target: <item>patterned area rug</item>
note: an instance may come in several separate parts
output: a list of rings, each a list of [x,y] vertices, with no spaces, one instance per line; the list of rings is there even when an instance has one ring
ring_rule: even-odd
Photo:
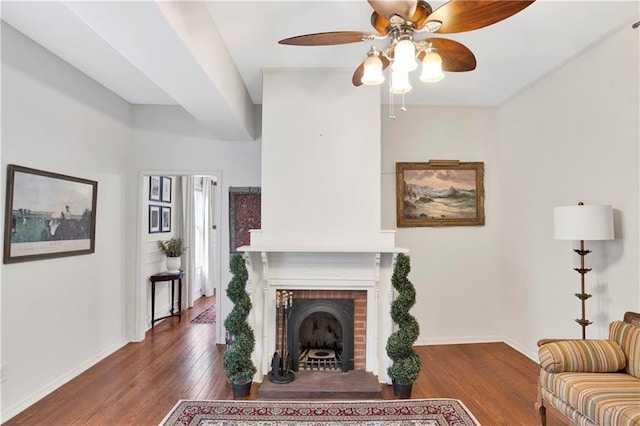
[[[250,230],[261,228],[261,187],[229,187],[229,217],[230,239],[230,253],[236,253],[238,247],[250,244]]]
[[[322,426],[354,426],[358,425],[377,426],[387,425],[470,426],[480,425],[460,400],[451,399],[408,399],[406,400],[348,401],[266,401],[244,400],[216,401],[196,401],[180,400],[162,422],[160,426],[231,426],[254,425],[272,426],[287,425]]]
[[[213,324],[216,320],[216,316],[215,305],[208,308],[196,317],[190,321],[190,323],[199,324]]]

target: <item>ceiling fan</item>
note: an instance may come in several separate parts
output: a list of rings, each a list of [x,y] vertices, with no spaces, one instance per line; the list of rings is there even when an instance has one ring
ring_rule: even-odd
[[[355,86],[381,84],[384,80],[383,72],[390,64],[392,69],[390,92],[401,94],[408,92],[411,88],[407,74],[418,67],[416,59],[424,64],[420,80],[427,82],[437,81],[444,77],[442,71],[457,72],[473,71],[476,67],[476,57],[466,46],[456,41],[437,37],[417,38],[422,33],[444,34],[471,31],[488,26],[510,17],[532,4],[535,0],[478,0],[451,0],[433,11],[430,5],[424,0],[367,0],[372,8],[371,23],[377,33],[354,31],[341,31],[306,34],[280,40],[279,44],[301,46],[310,46],[333,45],[388,39],[390,44],[380,51],[372,46],[366,58],[354,72],[352,81]]]

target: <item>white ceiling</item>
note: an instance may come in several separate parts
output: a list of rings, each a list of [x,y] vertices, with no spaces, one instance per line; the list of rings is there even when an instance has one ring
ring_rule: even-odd
[[[384,47],[384,41],[355,43],[346,45],[308,47],[279,45],[278,40],[296,35],[319,32],[349,30],[374,32],[370,22],[371,8],[365,0],[339,1],[202,1],[162,2],[10,1],[2,0],[3,20],[132,104],[180,105],[222,137],[233,139],[256,136],[246,123],[251,104],[262,104],[261,70],[272,68],[336,68],[354,70],[363,61],[370,46]],[[475,71],[463,73],[446,73],[446,78],[438,83],[426,84],[412,76],[413,90],[404,97],[407,104],[450,106],[497,106],[524,90],[601,39],[638,19],[640,7],[639,1],[562,1],[538,0],[518,14],[501,22],[476,31],[440,36],[460,41],[474,52],[478,64]],[[430,4],[435,9],[446,2],[434,0]],[[383,104],[389,100],[384,84],[382,98]],[[378,90],[367,86],[352,90]],[[220,127],[231,127],[239,127],[225,132]]]
[[[639,1],[552,1],[538,0],[518,14],[494,25],[472,32],[438,36],[459,41],[472,50],[478,62],[476,70],[464,73],[447,73],[446,78],[438,83],[426,84],[419,81],[416,74],[412,79],[413,90],[405,97],[407,103],[426,105],[449,105],[494,106],[500,104],[539,79],[604,36],[631,21],[639,9]],[[312,47],[279,45],[276,41],[292,36],[311,33],[343,30],[374,31],[369,22],[372,9],[365,0],[352,1],[308,1],[210,2],[209,7],[215,22],[255,102],[261,103],[261,70],[265,68],[313,68],[334,67],[355,70],[364,59],[371,45],[385,46],[384,40],[376,43],[365,42],[346,45]],[[434,10],[446,1],[429,1]],[[388,101],[385,84],[383,101]]]

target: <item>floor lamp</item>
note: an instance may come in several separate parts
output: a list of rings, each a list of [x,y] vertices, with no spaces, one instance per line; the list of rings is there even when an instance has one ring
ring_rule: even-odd
[[[582,339],[586,339],[586,327],[593,323],[585,318],[585,301],[592,295],[585,293],[585,276],[591,269],[585,267],[585,256],[592,250],[584,250],[584,240],[609,240],[614,239],[612,205],[585,205],[580,201],[578,205],[558,207],[554,208],[554,234],[556,240],[578,240],[580,244],[579,249],[573,249],[580,257],[580,268],[573,268],[581,275],[581,292],[574,295],[581,300],[582,317],[574,320],[582,326]]]

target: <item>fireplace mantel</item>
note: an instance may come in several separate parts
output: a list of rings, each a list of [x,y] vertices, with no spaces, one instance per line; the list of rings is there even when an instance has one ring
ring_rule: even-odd
[[[282,246],[258,246],[251,245],[247,246],[238,247],[237,251],[242,252],[287,253],[395,253],[395,254],[408,252],[408,250],[404,248],[394,247],[326,247],[322,246],[314,247],[298,246],[294,247]]]
[[[250,245],[241,247],[237,251],[243,252],[249,273],[247,288],[251,298],[253,306],[249,319],[256,336],[256,347],[253,355],[257,370],[254,381],[261,382],[264,376],[269,373],[271,359],[276,348],[276,320],[275,297],[276,290],[364,290],[367,294],[366,347],[366,370],[378,376],[379,382],[390,383],[386,370],[390,363],[385,351],[386,342],[393,329],[393,325],[389,312],[394,293],[391,283],[392,272],[397,254],[408,250],[395,247],[287,247]]]

